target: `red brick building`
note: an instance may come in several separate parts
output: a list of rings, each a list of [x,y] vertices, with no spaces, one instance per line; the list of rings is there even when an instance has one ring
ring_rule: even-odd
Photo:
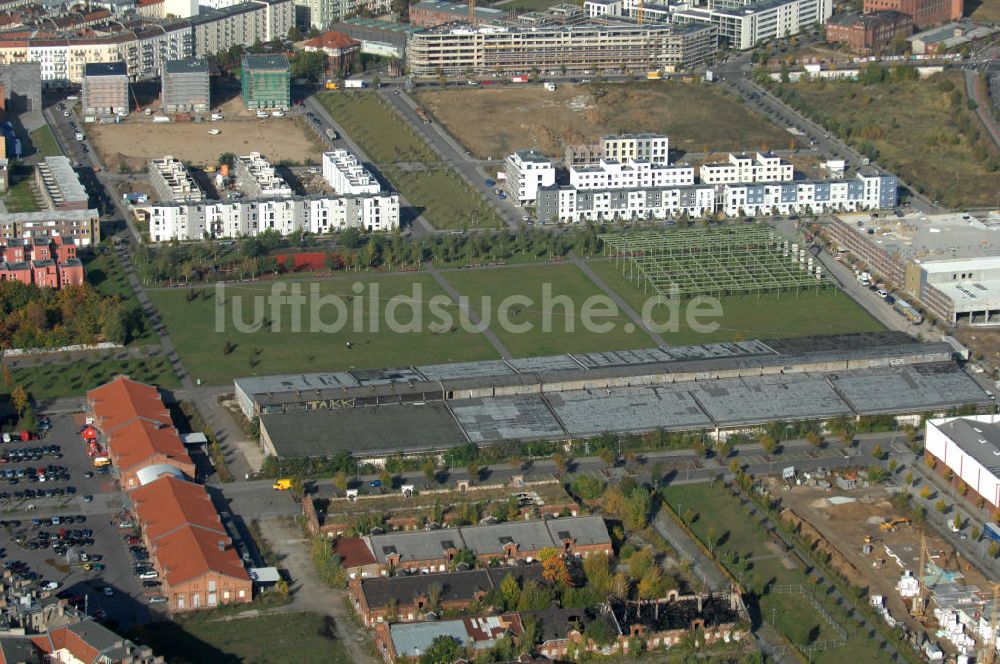
[[[882,11],[863,15],[843,15],[832,18],[825,29],[827,42],[844,44],[850,51],[863,55],[880,54],[890,50],[896,41],[912,35],[913,21],[911,16],[894,11]]]
[[[195,467],[174,426],[140,419],[136,419],[114,431],[108,438],[108,449],[111,460],[116,469],[122,488],[127,491],[138,488],[143,482],[140,473],[144,468],[154,466],[172,466],[188,477],[195,477]]]
[[[0,246],[0,281],[18,281],[28,284],[33,283],[41,287],[47,287],[58,289],[71,285],[79,285],[85,282],[85,271],[82,262],[78,260],[75,245],[63,243],[62,238],[57,236],[53,238],[35,238],[29,244],[14,243],[9,246]]]
[[[912,17],[913,26],[919,29],[931,27],[944,23],[961,19],[964,7],[964,0],[864,0],[863,10],[865,14],[869,14],[882,11],[895,11]]]
[[[325,53],[328,59],[326,68],[330,75],[339,75],[349,70],[359,56],[361,49],[361,42],[354,39],[345,34],[334,31],[330,31],[304,42],[304,51],[313,52],[317,51]]]
[[[5,281],[18,281],[25,284],[29,284],[33,283],[31,266],[27,262],[4,263],[0,263],[0,282]]]

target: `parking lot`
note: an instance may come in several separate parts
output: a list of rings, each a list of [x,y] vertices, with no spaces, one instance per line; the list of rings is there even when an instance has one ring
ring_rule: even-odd
[[[0,527],[3,533],[3,563],[10,568],[18,568],[26,578],[36,575],[40,586],[53,581],[59,584],[57,592],[91,615],[126,625],[152,619],[149,597],[156,588],[144,588],[135,573],[133,557],[124,538],[139,534],[126,517],[127,498],[118,489],[110,473],[98,474],[80,433],[85,424],[83,415],[52,416],[50,430],[40,439],[21,441],[19,436],[11,436],[14,440],[0,444],[0,455],[6,462],[0,464],[4,477],[0,481]],[[26,455],[24,449],[51,449],[58,445],[59,452]],[[49,465],[62,468],[50,473]],[[6,478],[10,470],[15,477]],[[39,477],[38,468],[45,470]]]

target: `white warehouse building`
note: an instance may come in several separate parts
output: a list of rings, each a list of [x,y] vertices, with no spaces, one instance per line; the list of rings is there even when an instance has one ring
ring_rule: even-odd
[[[355,155],[342,148],[323,153],[322,162],[322,173],[324,178],[337,195],[351,195],[378,194],[381,190],[381,186],[373,174],[358,161]]]
[[[1000,414],[964,416],[927,420],[925,435],[925,454],[932,457],[949,469],[972,490],[994,509],[1000,507]]]

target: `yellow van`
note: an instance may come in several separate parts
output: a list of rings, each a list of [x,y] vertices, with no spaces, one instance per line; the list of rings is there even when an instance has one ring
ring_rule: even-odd
[[[273,490],[280,491],[285,491],[290,489],[292,485],[292,479],[277,479],[272,486]]]

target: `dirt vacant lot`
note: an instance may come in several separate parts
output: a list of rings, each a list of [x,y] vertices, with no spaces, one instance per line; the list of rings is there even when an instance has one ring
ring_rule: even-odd
[[[518,149],[535,148],[554,156],[561,156],[565,144],[596,143],[603,134],[649,131],[668,134],[672,148],[690,152],[744,150],[761,148],[784,149],[794,146],[794,137],[755,113],[717,87],[693,83],[637,81],[625,84],[560,85],[555,92],[545,92],[540,84],[528,84],[523,87],[493,86],[421,92],[418,99],[451,133],[479,158],[500,158]]]
[[[272,118],[265,120],[226,120],[217,122],[153,124],[145,118],[117,125],[89,125],[87,131],[107,170],[117,171],[124,159],[133,170],[144,171],[148,158],[171,155],[193,166],[209,166],[217,164],[220,155],[225,153],[244,154],[254,151],[264,153],[273,164],[284,161],[303,163],[309,158],[318,163],[321,158],[321,151],[313,136],[298,119]],[[221,130],[219,135],[209,135],[208,131],[213,128]]]

